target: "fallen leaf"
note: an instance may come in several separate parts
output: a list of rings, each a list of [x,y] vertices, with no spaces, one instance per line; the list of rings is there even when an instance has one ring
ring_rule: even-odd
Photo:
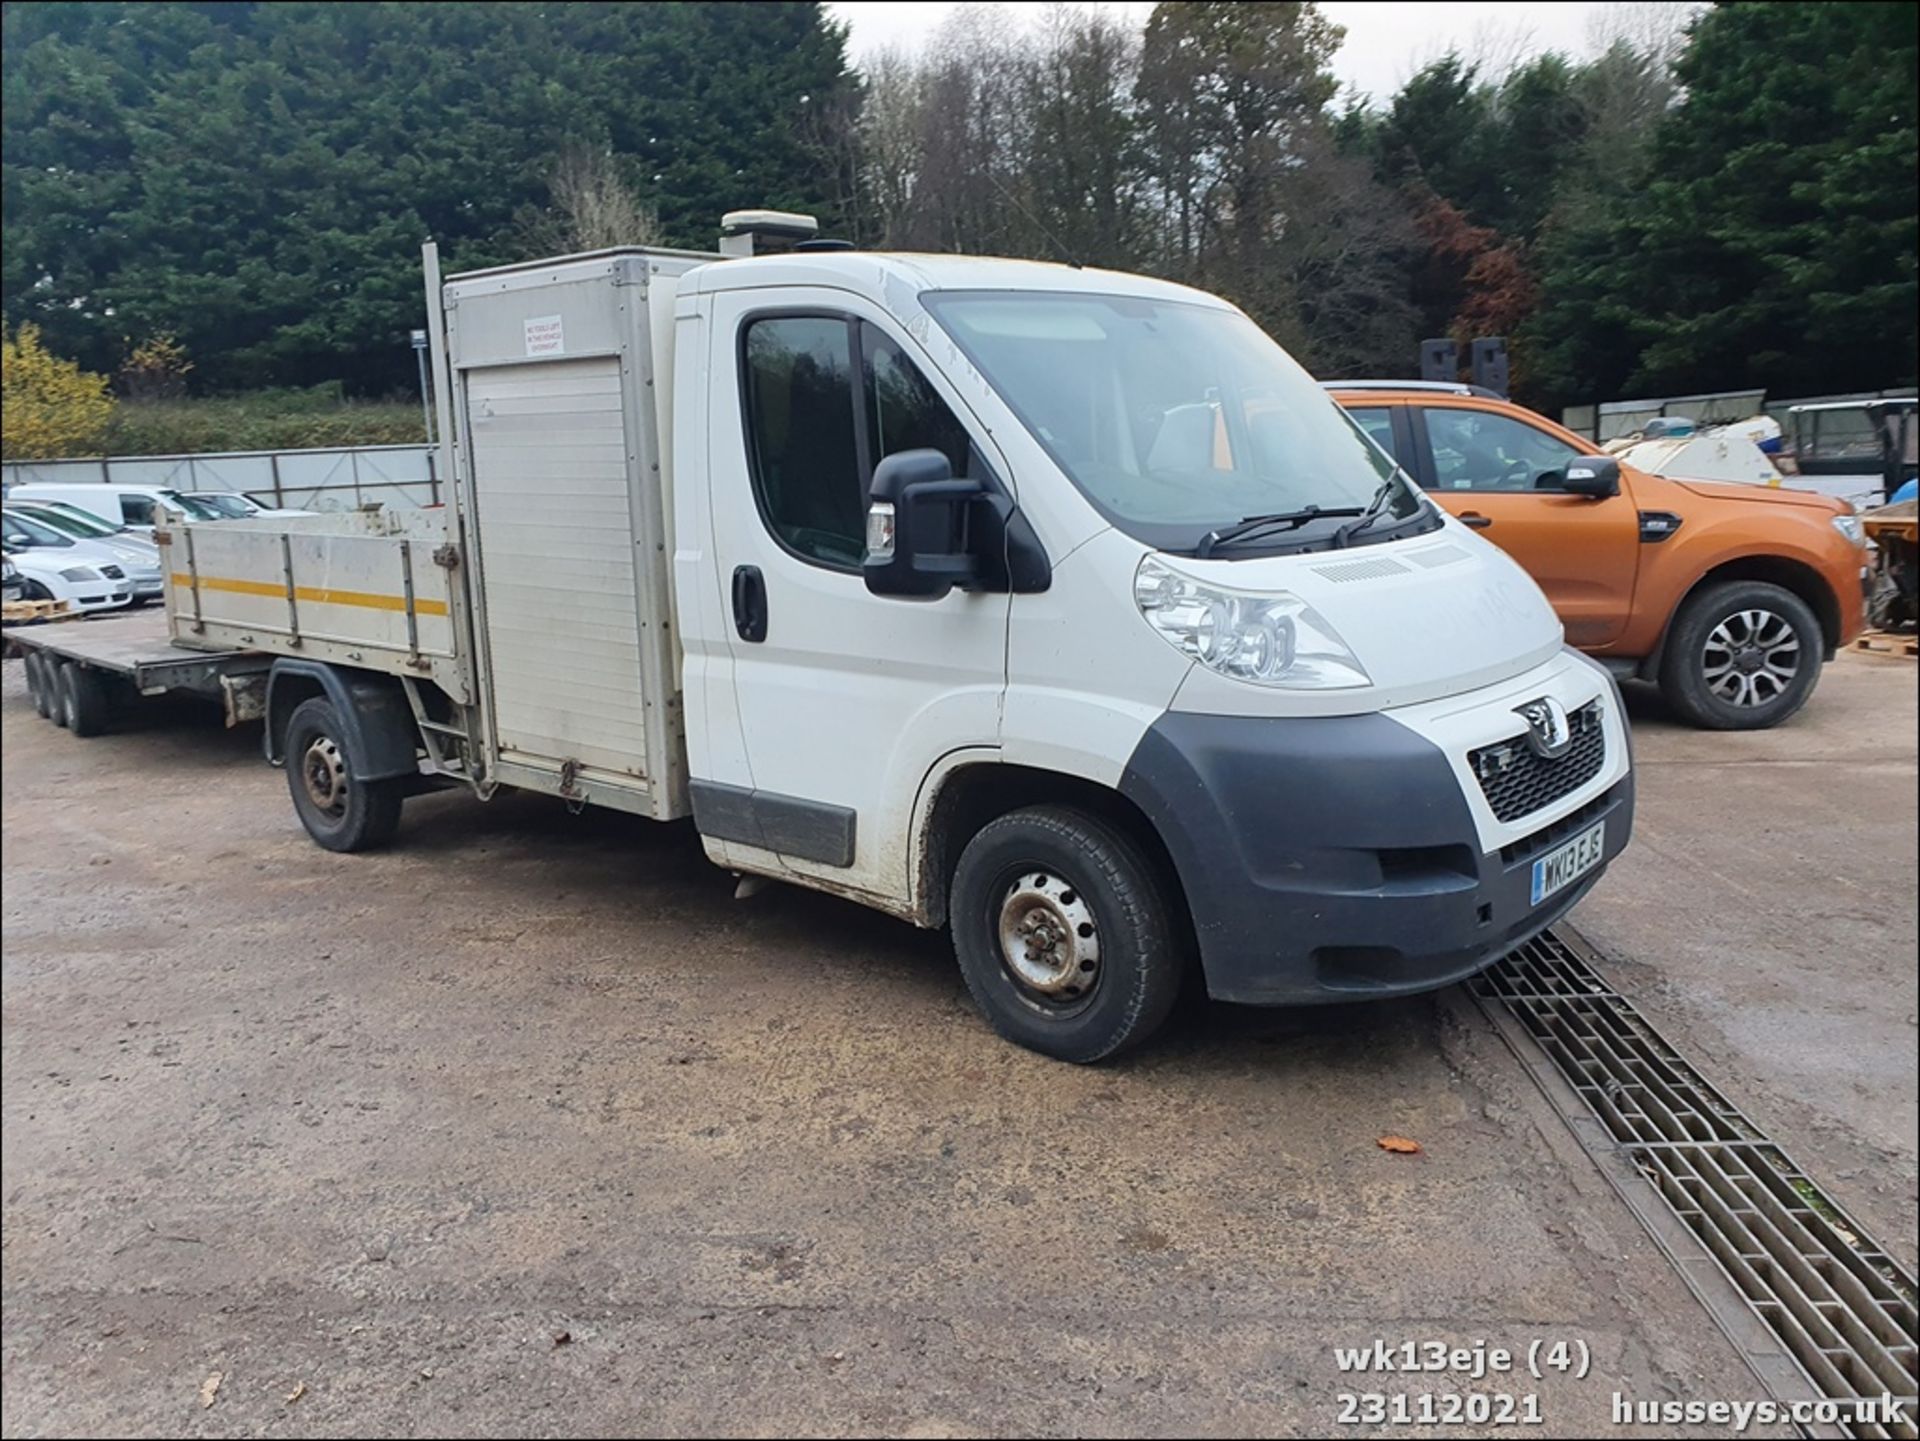
[[[211,1408],[214,1404],[223,1380],[223,1373],[216,1372],[209,1375],[200,1387],[199,1396],[203,1409]]]
[[[287,1404],[291,1404],[301,1399],[307,1389],[304,1382],[300,1382],[283,1398]]]
[[[1412,1139],[1395,1135],[1387,1135],[1379,1138],[1376,1143],[1381,1149],[1398,1154],[1413,1154],[1422,1152],[1420,1144]]]

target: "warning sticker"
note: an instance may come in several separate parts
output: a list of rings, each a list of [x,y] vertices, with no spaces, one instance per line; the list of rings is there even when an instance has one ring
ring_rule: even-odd
[[[525,352],[527,356],[556,355],[564,353],[564,337],[562,317],[557,315],[525,319]]]

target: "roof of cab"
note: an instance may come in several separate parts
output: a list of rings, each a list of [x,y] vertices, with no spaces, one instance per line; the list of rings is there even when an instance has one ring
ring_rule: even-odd
[[[682,279],[681,290],[716,291],[782,285],[814,285],[882,292],[896,285],[907,285],[913,292],[952,290],[1020,290],[1130,296],[1231,309],[1225,300],[1193,288],[1140,275],[1044,261],[938,254],[850,251],[799,251],[734,259],[700,267]]]

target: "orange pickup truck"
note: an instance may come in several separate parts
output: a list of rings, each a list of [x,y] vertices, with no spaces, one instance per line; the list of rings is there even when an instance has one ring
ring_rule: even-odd
[[[1617,675],[1657,681],[1675,711],[1696,725],[1722,730],[1778,725],[1802,707],[1817,682],[1820,665],[1863,629],[1865,558],[1862,524],[1847,503],[1808,491],[1663,478],[1622,465],[1593,444],[1531,411],[1469,386],[1404,381],[1332,381],[1326,388],[1439,505],[1511,554],[1537,581],[1560,616],[1569,643],[1607,664]]]

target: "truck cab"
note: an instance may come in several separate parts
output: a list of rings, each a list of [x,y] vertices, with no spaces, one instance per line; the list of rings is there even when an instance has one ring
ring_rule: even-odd
[[[1290,1003],[1417,991],[1467,975],[1563,911],[1626,840],[1631,805],[1625,723],[1605,671],[1565,649],[1551,608],[1511,561],[1425,499],[1245,316],[1211,296],[1163,282],[1061,266],[955,257],[804,254],[727,262],[682,277],[676,310],[675,535],[693,814],[719,864],[797,878],[952,927],[964,970],[990,1016],[1031,1045],[1058,1034],[1106,1035],[1101,994],[1124,1015],[1142,983],[1120,949],[1133,901],[1194,947],[1210,993],[1236,1001]],[[1562,891],[1532,874],[1539,856],[1584,836],[1582,877]]]
[[[1517,564],[1433,503],[1248,317],[1216,297],[1159,280],[1036,262],[806,250],[733,258],[626,249],[440,278],[429,254],[429,319],[452,502],[445,511],[187,523],[170,535],[173,621],[182,643],[268,650],[267,745],[312,836],[331,849],[366,849],[393,836],[403,796],[425,783],[522,786],[668,820],[689,815],[709,858],[732,872],[822,889],[950,934],[967,986],[996,1030],[1045,1054],[1085,1063],[1118,1053],[1152,1033],[1190,979],[1223,1000],[1288,1005],[1410,994],[1469,976],[1565,914],[1629,840],[1633,799],[1627,723],[1607,670],[1566,647],[1553,609]]]

